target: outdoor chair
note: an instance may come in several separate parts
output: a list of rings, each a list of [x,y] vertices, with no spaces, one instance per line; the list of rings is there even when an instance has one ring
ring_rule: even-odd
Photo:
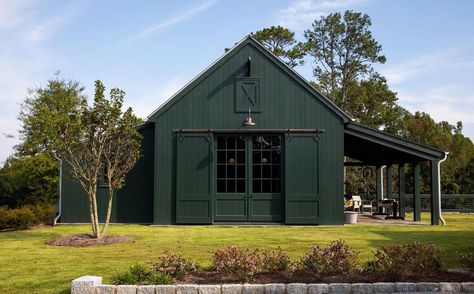
[[[362,214],[367,210],[371,213],[374,211],[372,211],[373,207],[373,200],[362,200],[361,204],[360,211]]]
[[[353,195],[352,198],[352,207],[349,207],[354,211],[361,212],[361,205],[362,201],[360,196],[356,195]]]

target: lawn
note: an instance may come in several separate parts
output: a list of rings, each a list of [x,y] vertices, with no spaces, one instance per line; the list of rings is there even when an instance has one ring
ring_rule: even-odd
[[[367,260],[374,249],[380,246],[417,240],[426,243],[433,243],[443,248],[446,252],[443,260],[446,266],[451,268],[460,266],[458,252],[474,244],[474,215],[456,214],[445,214],[449,226],[390,226],[368,225],[334,226],[191,226],[155,227],[136,225],[112,225],[109,230],[110,234],[117,234],[135,236],[139,239],[135,243],[100,246],[85,248],[55,247],[47,246],[45,242],[58,236],[90,232],[90,227],[85,225],[61,225],[56,227],[34,230],[0,233],[0,293],[49,293],[68,292],[71,280],[83,275],[96,275],[103,276],[106,283],[115,271],[138,262],[144,262],[152,259],[165,250],[170,250],[180,253],[204,266],[210,265],[212,251],[232,244],[247,248],[275,248],[279,246],[288,251],[293,260],[300,257],[314,244],[325,244],[336,239],[343,239],[360,253],[362,259]],[[430,215],[426,214],[422,217],[427,221]]]

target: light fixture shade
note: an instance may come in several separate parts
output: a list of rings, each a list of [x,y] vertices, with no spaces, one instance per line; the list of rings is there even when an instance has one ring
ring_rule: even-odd
[[[246,126],[255,126],[255,124],[252,119],[251,117],[248,117],[244,120],[243,125]]]

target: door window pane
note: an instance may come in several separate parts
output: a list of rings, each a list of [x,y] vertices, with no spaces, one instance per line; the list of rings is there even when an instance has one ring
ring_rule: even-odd
[[[246,166],[245,143],[245,138],[242,136],[217,136],[216,140],[217,142],[217,165],[216,169],[217,177],[217,193],[245,193],[246,188]]]
[[[252,189],[253,193],[281,193],[281,136],[253,136],[252,141],[253,150],[252,155]]]

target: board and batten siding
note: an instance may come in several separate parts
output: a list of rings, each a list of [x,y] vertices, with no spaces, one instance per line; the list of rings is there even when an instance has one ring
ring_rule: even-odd
[[[114,194],[110,223],[153,223],[153,174],[154,132],[153,124],[149,124],[139,130],[142,136],[141,149],[141,157],[126,177],[126,182],[125,186]],[[87,195],[79,183],[72,179],[65,166],[65,172],[63,177],[62,192],[61,223],[90,223],[89,210],[89,206]],[[103,222],[105,218],[108,201],[108,187],[99,185],[97,189],[97,201],[99,217],[99,221]]]
[[[318,128],[325,129],[325,133],[319,134],[319,140],[314,145],[318,153],[317,178],[319,199],[319,213],[318,224],[343,224],[343,185],[344,127],[342,119],[293,78],[253,44],[248,43],[237,51],[221,65],[211,69],[215,70],[189,90],[179,94],[166,105],[164,109],[150,119],[155,122],[154,179],[154,224],[174,224],[176,220],[176,166],[177,135],[173,133],[172,129],[188,128],[237,129],[242,127],[242,122],[248,114],[235,111],[236,78],[248,76],[248,59],[251,58],[251,77],[260,77],[260,112],[251,114],[257,129]],[[290,169],[284,169],[287,177],[289,172],[296,175],[301,171],[294,163]],[[304,182],[292,182],[293,189],[299,185],[309,185]],[[294,181],[298,181],[298,176],[291,176]],[[282,191],[284,197],[285,187]]]

